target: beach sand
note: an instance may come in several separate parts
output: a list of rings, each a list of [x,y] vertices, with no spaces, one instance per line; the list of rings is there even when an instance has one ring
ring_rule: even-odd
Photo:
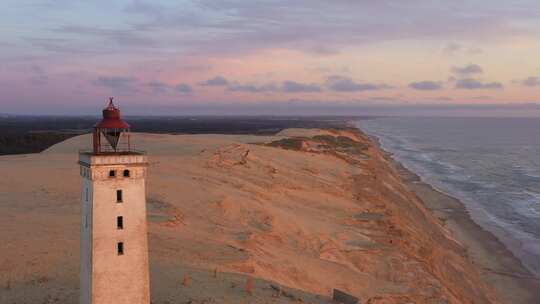
[[[150,160],[147,194],[152,302],[157,304],[176,303],[283,303],[294,301],[308,303],[329,303],[333,289],[339,289],[358,297],[365,303],[533,303],[524,290],[528,287],[513,277],[500,276],[512,283],[489,286],[492,282],[476,256],[469,256],[466,247],[471,248],[491,235],[472,237],[481,231],[476,227],[467,228],[459,221],[455,232],[449,220],[445,223],[426,208],[443,199],[425,196],[425,202],[420,200],[422,187],[410,180],[403,182],[403,174],[380,148],[358,130],[319,130],[289,129],[275,136],[225,135],[177,135],[133,134],[138,149],[149,150]],[[80,181],[76,151],[89,146],[90,135],[72,138],[39,154],[0,156],[0,303],[78,303],[78,292],[80,201]],[[245,293],[245,283],[248,277],[255,277],[253,295]],[[277,297],[271,285],[285,287],[287,296]],[[499,260],[499,253],[495,251],[483,258]],[[515,295],[513,302],[504,301],[506,292]],[[184,276],[189,276],[189,284],[182,285]]]
[[[493,234],[485,230],[472,220],[464,204],[457,199],[435,189],[430,185],[424,182],[415,174],[398,162],[394,162],[394,166],[398,169],[403,180],[409,188],[421,199],[425,206],[451,230],[456,237],[466,248],[469,256],[480,270],[483,280],[496,289],[504,303],[540,303],[540,279],[536,277],[522,265],[521,261],[514,256]]]

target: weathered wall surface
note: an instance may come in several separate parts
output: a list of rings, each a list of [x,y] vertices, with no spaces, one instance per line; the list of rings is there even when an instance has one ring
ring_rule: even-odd
[[[81,258],[80,267],[80,295],[79,304],[91,304],[92,286],[92,242],[93,196],[93,184],[92,180],[88,179],[87,174],[86,174],[89,169],[81,167],[82,190],[81,193],[81,221],[80,260]]]
[[[83,187],[83,220],[81,223],[83,227],[88,224],[88,229],[82,236],[82,250],[92,249],[90,257],[85,251],[81,252],[82,261],[81,278],[81,303],[106,304],[104,303],[135,304],[150,304],[149,291],[149,272],[146,217],[146,191],[145,187],[146,165],[146,158],[139,156],[123,156],[119,157],[105,156],[94,156],[90,159],[84,155],[81,159],[83,166],[84,186],[88,187],[92,201],[85,205],[86,193]],[[117,229],[117,216],[123,216],[123,229]],[[123,242],[123,254],[119,256],[117,246],[119,242]],[[122,190],[122,202],[117,202],[117,190]],[[117,172],[113,178],[108,175],[111,169]],[[129,170],[129,177],[123,177],[123,170]],[[84,289],[90,287],[91,295],[87,296]],[[89,235],[91,239],[90,245],[86,239]],[[91,221],[86,224],[87,217],[91,217]]]

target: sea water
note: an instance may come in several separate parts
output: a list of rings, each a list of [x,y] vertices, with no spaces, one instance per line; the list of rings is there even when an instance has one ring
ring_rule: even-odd
[[[383,149],[394,154],[394,158],[434,187],[461,200],[465,204],[473,219],[485,229],[496,235],[523,263],[535,276],[540,276],[540,118],[410,118],[380,118],[357,121],[358,126],[367,133],[379,139]]]

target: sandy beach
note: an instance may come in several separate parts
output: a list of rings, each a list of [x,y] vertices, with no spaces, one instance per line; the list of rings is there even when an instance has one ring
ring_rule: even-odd
[[[482,278],[497,290],[505,303],[537,303],[540,299],[540,280],[527,270],[517,258],[491,233],[485,230],[472,220],[464,204],[457,199],[435,189],[430,185],[424,182],[415,174],[398,162],[394,162],[394,166],[398,169],[400,175],[409,188],[420,198],[427,208],[449,228],[460,242],[465,245],[468,254],[476,265],[481,269]]]
[[[148,180],[148,208],[152,303],[289,303],[294,300],[309,303],[329,303],[333,289],[339,289],[358,297],[365,303],[532,303],[538,296],[531,291],[538,286],[535,280],[523,280],[515,276],[495,275],[495,271],[520,273],[515,259],[505,251],[501,254],[485,244],[497,244],[492,237],[469,220],[460,203],[433,190],[398,168],[374,142],[357,130],[287,129],[274,136],[230,135],[177,135],[135,134],[139,148],[149,151],[151,158]],[[87,146],[90,136],[84,135],[67,140],[39,154],[0,156],[0,237],[0,303],[78,303],[78,282],[80,205],[80,182],[76,162],[78,150]],[[245,289],[247,277],[254,277],[254,289],[250,296]],[[276,295],[276,286],[286,291]]]

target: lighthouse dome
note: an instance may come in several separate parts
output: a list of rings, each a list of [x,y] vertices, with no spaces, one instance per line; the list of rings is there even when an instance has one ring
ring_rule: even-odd
[[[115,106],[113,102],[113,97],[109,98],[109,103],[107,107],[103,109],[102,114],[103,112],[103,119],[93,127],[101,129],[129,129],[130,125],[121,118],[121,113],[119,108]]]

